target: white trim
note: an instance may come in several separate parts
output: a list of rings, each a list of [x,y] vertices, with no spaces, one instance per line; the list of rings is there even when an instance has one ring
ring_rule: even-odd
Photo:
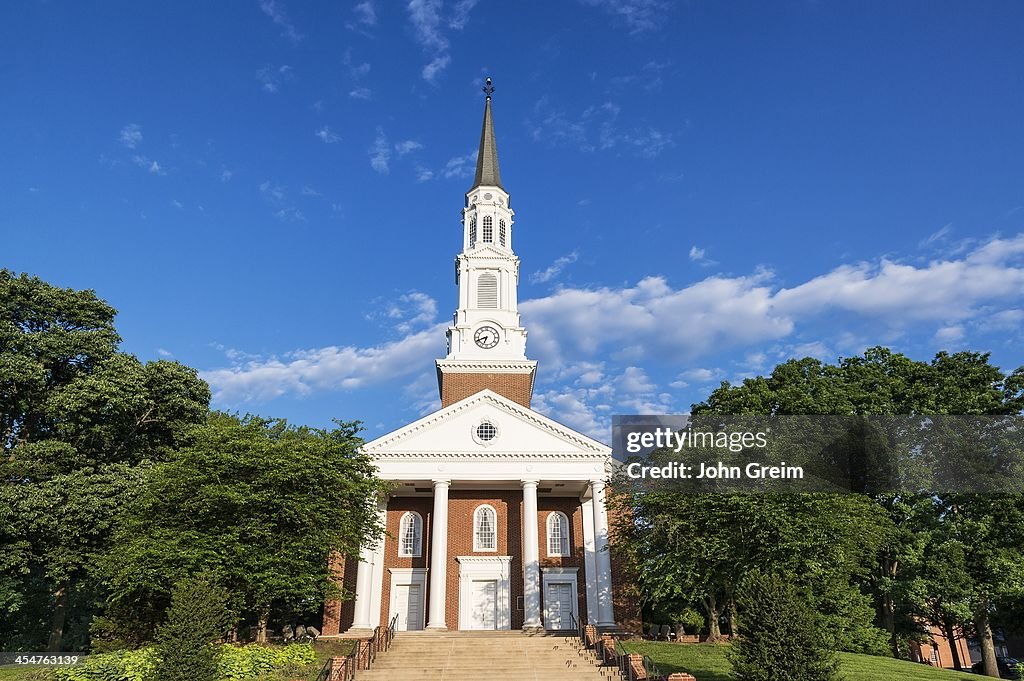
[[[474,508],[472,520],[473,528],[473,548],[474,552],[497,552],[498,536],[498,515],[495,508],[489,504],[481,504]],[[482,547],[478,542],[477,516],[484,509],[490,510],[493,518],[493,546],[489,547]]]
[[[543,616],[545,629],[550,629],[551,614],[549,610],[547,596],[549,584],[562,583],[571,584],[571,613],[579,622],[578,601],[578,568],[547,567],[542,569],[542,596],[544,600]],[[571,629],[571,623],[562,623],[560,630]]]
[[[422,552],[424,523],[421,515],[415,511],[407,511],[400,517],[398,543],[398,557],[422,557]],[[413,552],[404,552],[406,531],[403,526],[407,518],[413,519],[416,524],[416,536],[414,546]]]
[[[395,454],[388,449],[413,434],[448,420],[450,416],[481,403],[489,403],[515,416],[521,421],[541,428],[584,451],[602,455],[606,458],[611,456],[611,448],[604,444],[523,406],[488,389],[485,389],[447,407],[441,409],[399,429],[386,434],[363,445],[362,451],[369,454],[380,453],[386,455]]]
[[[459,564],[459,616],[458,625],[460,630],[469,629],[472,623],[471,599],[472,581],[496,580],[496,619],[495,624],[497,630],[511,630],[510,579],[510,570],[511,556],[458,556],[456,559]]]
[[[572,556],[571,529],[570,521],[568,517],[563,511],[549,511],[545,523],[545,541],[548,557],[566,558]],[[562,534],[557,553],[551,552],[551,536],[552,520],[557,518],[564,522]]]
[[[398,629],[402,630],[422,630],[425,624],[426,610],[426,584],[427,568],[388,568],[391,575],[391,590],[389,602],[388,622],[397,614],[396,605],[396,587],[403,585],[419,585],[421,601],[418,626],[411,629]]]

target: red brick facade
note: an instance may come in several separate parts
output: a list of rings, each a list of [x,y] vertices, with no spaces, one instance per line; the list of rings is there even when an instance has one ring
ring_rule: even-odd
[[[442,408],[450,405],[485,389],[489,389],[525,407],[530,408],[533,386],[533,375],[525,373],[446,373],[438,369],[438,382]]]
[[[523,594],[522,533],[523,493],[519,490],[495,491],[484,493],[451,489],[449,493],[446,598],[446,626],[453,630],[459,628],[459,556],[511,556],[510,580],[511,628],[522,628],[524,617],[521,598]],[[390,568],[429,568],[431,554],[431,520],[433,499],[429,497],[392,497],[388,503],[386,518],[387,537],[384,547],[384,563],[379,624],[386,625],[389,615],[391,588]],[[583,527],[583,509],[578,498],[539,496],[538,501],[538,538],[540,567],[577,568],[577,612],[584,623],[587,619],[586,583],[592,576],[586,574]],[[358,560],[347,560],[340,566],[347,600],[342,603],[330,602],[325,607],[323,634],[334,635],[346,631],[353,622],[355,579]],[[487,552],[473,551],[473,519],[475,510],[484,503],[493,507],[497,515],[497,550]],[[416,511],[424,520],[422,550],[419,557],[399,557],[397,540],[401,518],[408,511]],[[571,555],[567,557],[548,557],[547,521],[549,513],[560,510],[569,518]],[[627,614],[633,610],[631,598],[619,596],[624,587],[613,567],[613,582],[617,620],[620,607]],[[426,585],[428,594],[430,575],[428,571]],[[542,612],[544,595],[542,588],[541,599]]]

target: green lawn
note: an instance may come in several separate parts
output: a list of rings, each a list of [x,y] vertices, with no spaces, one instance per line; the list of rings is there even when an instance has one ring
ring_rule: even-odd
[[[697,677],[698,681],[731,681],[729,674],[730,666],[726,657],[727,645],[681,644],[637,641],[622,643],[628,650],[650,656],[663,672],[688,671]],[[979,676],[931,668],[925,665],[873,656],[844,653],[840,655],[842,677],[846,681],[976,681]]]

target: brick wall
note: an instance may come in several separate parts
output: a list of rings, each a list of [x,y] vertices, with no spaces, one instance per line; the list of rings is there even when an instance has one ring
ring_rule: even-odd
[[[614,490],[607,488],[609,534],[612,577],[612,598],[616,622],[620,629],[640,634],[643,629],[640,601],[640,595],[636,587],[637,580],[631,575],[627,559],[617,548],[621,541],[621,532],[631,521],[630,514],[621,508],[620,503],[623,498],[615,496]]]
[[[485,389],[489,389],[511,400],[529,408],[532,395],[532,376],[528,374],[500,373],[442,373],[439,369],[438,377],[442,407],[448,406]]]
[[[330,600],[325,603],[322,631],[323,636],[335,635],[345,631],[351,626],[354,618],[354,598],[357,566],[359,561],[355,558],[347,559],[343,556],[336,555],[331,558],[331,570],[336,583],[340,583],[342,590],[342,598]]]

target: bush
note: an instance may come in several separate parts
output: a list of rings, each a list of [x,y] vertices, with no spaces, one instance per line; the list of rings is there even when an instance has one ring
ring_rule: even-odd
[[[180,581],[173,589],[166,622],[158,628],[156,654],[159,659],[155,676],[156,681],[218,681],[217,658],[218,648],[213,643],[221,638],[235,620],[228,607],[229,594],[208,576],[201,575]]]
[[[280,648],[272,648],[257,643],[244,646],[222,646],[218,661],[218,670],[219,678],[228,681],[234,681],[256,677],[290,665],[299,666],[309,665],[316,661],[316,655],[311,644],[293,644]]]
[[[156,665],[156,658],[153,648],[119,651],[89,656],[81,666],[55,669],[56,681],[151,681]]]
[[[743,624],[742,636],[729,654],[735,677],[741,681],[833,681],[838,673],[838,661],[823,641],[817,615],[793,586],[777,576],[765,576],[755,572],[745,580],[739,601]]]

